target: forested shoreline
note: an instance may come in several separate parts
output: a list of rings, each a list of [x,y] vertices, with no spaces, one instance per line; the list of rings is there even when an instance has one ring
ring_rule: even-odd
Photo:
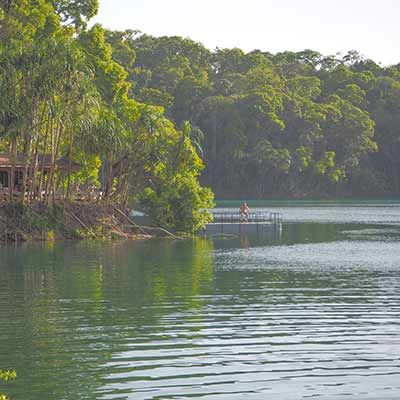
[[[400,160],[398,156],[400,146],[400,65],[383,67],[353,51],[341,56],[325,56],[311,50],[273,54],[260,51],[244,52],[238,48],[210,51],[198,42],[178,37],[154,37],[134,31],[118,32],[107,31],[106,36],[114,51],[114,57],[128,72],[128,79],[132,84],[131,95],[140,101],[164,107],[168,116],[179,126],[185,121],[189,121],[203,152],[206,168],[200,180],[215,191],[217,198],[240,198],[364,196],[379,196],[398,195],[400,191]]]
[[[98,9],[98,0],[69,1],[65,0],[0,0],[0,202],[37,203],[50,207],[56,204],[81,200],[117,205],[123,209],[135,207],[147,213],[158,226],[194,233],[212,218],[207,210],[213,207],[213,191],[219,199],[240,198],[367,196],[387,196],[400,194],[400,124],[400,65],[383,67],[352,50],[344,56],[325,56],[311,50],[273,54],[256,50],[248,53],[236,48],[211,51],[199,43],[180,37],[154,37],[135,31],[110,31],[97,24],[87,25]]]
[[[185,232],[194,232],[210,220],[209,208],[213,207],[213,195],[210,189],[200,186],[198,178],[204,166],[193,142],[194,133],[188,121],[181,125],[182,129],[177,129],[172,121],[168,119],[162,107],[139,101],[132,95],[132,83],[127,79],[128,73],[113,54],[112,46],[107,43],[105,30],[97,25],[89,29],[87,23],[97,12],[98,0],[67,1],[63,0],[0,0],[0,204],[44,205],[50,208],[73,202],[91,203],[107,206],[112,204],[124,209],[138,207],[150,215],[155,224]],[[15,207],[13,212],[20,209],[21,219],[28,209]],[[7,220],[7,226],[16,222]]]

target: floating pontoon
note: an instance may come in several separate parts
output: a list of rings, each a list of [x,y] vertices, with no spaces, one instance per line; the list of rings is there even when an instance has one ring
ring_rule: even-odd
[[[203,232],[205,235],[232,234],[240,235],[243,234],[260,234],[276,230],[280,230],[282,226],[282,216],[280,213],[266,212],[251,212],[246,215],[237,212],[221,211],[215,210],[213,213],[213,222],[206,225],[206,226]]]

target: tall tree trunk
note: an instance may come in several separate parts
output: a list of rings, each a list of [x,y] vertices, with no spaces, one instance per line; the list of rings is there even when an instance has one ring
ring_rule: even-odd
[[[55,176],[56,162],[62,135],[64,128],[63,124],[59,121],[59,126],[57,130],[56,129],[56,134],[53,142],[51,158],[51,166],[48,178],[46,194],[46,198],[45,201],[47,205],[50,205],[50,198],[52,191],[53,193],[52,199],[54,203],[55,197],[55,192],[54,194],[55,189],[54,178]]]
[[[70,189],[71,177],[72,159],[73,139],[72,129],[71,131],[70,129],[70,138],[69,153],[68,158],[67,185],[66,199],[68,200],[70,195]]]
[[[53,125],[53,119],[51,118],[48,122],[46,126],[45,132],[44,143],[43,152],[43,156],[41,165],[40,170],[40,178],[38,192],[38,200],[42,202],[42,192],[44,181],[44,174],[45,156],[47,151],[47,147],[49,132],[52,129]]]
[[[112,164],[113,158],[113,153],[114,152],[110,151],[107,162],[108,163],[107,174],[107,181],[105,197],[107,204],[109,201],[110,195],[111,195],[113,179],[113,168]]]
[[[17,139],[15,136],[13,139],[12,137],[11,148],[11,172],[9,182],[9,198],[10,202],[13,202],[14,198],[14,192],[15,176],[17,153]]]

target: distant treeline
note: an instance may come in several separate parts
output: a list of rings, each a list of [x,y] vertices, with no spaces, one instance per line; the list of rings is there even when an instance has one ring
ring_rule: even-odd
[[[344,56],[325,56],[311,50],[273,54],[257,51],[246,53],[239,49],[218,49],[212,52],[194,41],[177,37],[153,37],[133,31],[119,32],[107,31],[106,38],[113,48],[113,58],[126,69],[131,86],[130,95],[141,102],[165,107],[167,114],[179,127],[186,121],[190,121],[193,137],[204,155],[206,168],[202,176],[203,183],[210,186],[219,197],[241,197],[367,195],[381,196],[400,193],[400,66],[382,67],[352,51]]]

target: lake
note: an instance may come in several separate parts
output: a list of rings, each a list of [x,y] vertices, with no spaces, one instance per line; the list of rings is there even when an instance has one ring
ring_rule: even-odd
[[[218,238],[177,241],[163,240],[42,244],[0,247],[0,368],[16,368],[18,381],[0,387],[15,400],[38,400],[183,399],[192,398],[215,399],[400,399],[400,203],[396,201],[365,201],[360,202],[287,202],[249,203],[253,207],[282,213],[284,218],[283,230],[270,237]],[[225,207],[238,205],[226,202]]]

